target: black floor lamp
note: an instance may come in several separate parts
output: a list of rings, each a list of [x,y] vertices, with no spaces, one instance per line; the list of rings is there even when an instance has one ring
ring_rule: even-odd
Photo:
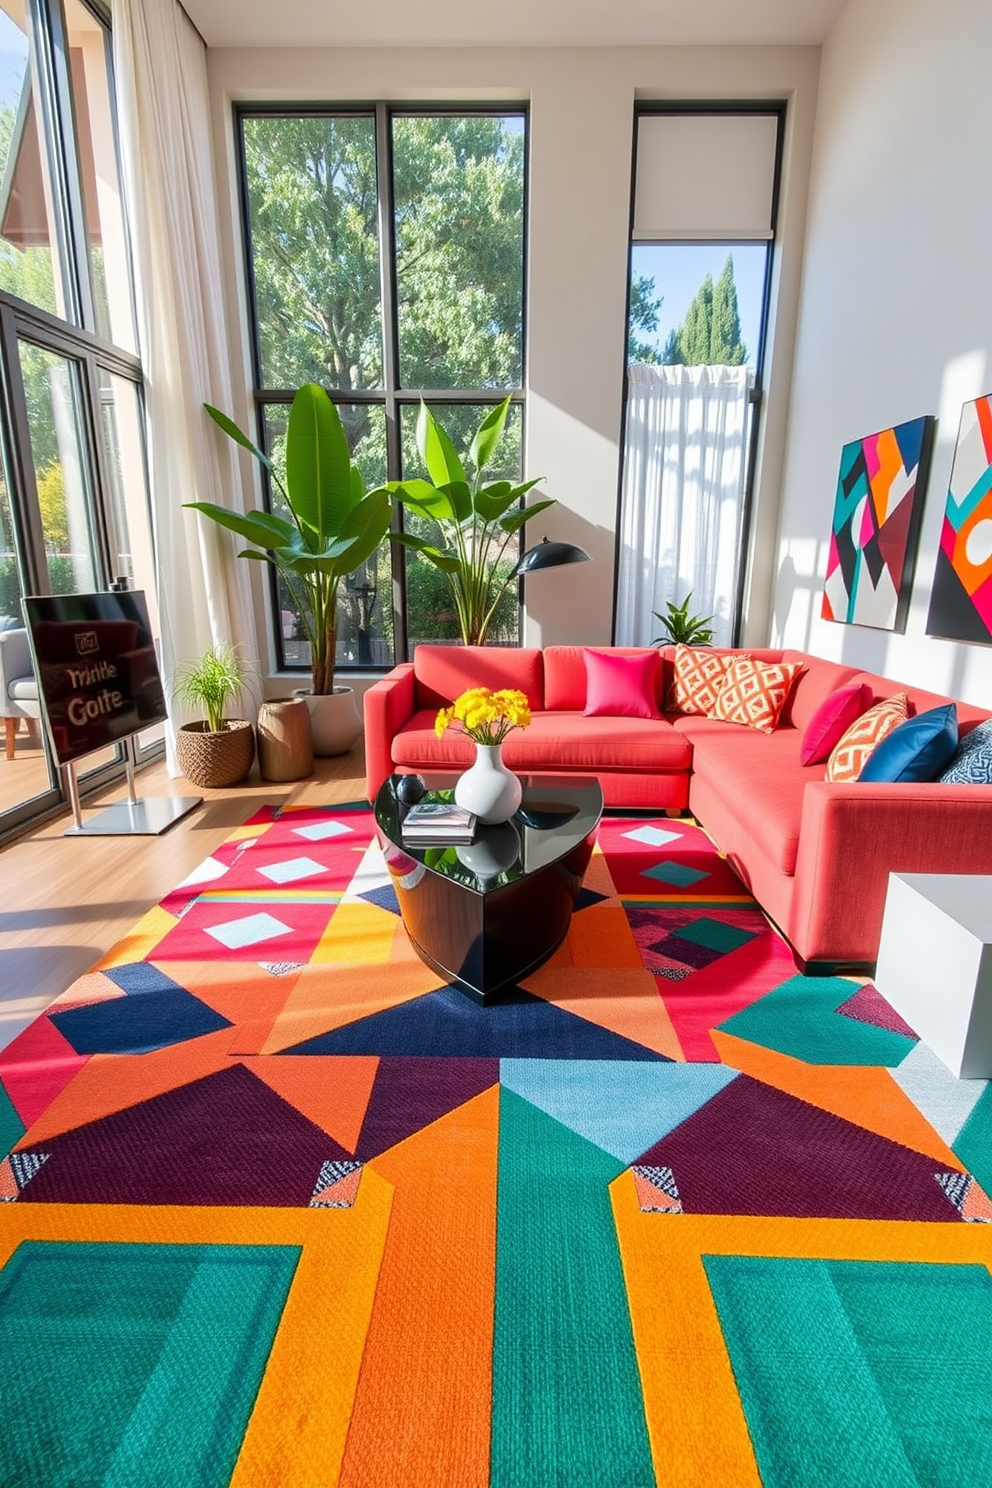
[[[590,555],[582,548],[573,544],[550,540],[545,536],[542,541],[524,553],[518,561],[511,576],[520,577],[535,571],[563,565],[590,561]]]

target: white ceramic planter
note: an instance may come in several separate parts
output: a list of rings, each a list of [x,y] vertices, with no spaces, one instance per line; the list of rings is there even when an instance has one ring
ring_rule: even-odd
[[[519,779],[503,764],[500,745],[488,745],[476,743],[476,761],[457,781],[454,794],[456,804],[475,814],[481,823],[489,825],[508,821],[518,808],[522,798],[522,789]]]
[[[349,751],[361,735],[363,728],[353,689],[349,687],[335,687],[333,693],[325,695],[303,694],[310,712],[312,729],[314,755],[320,757],[339,755]]]

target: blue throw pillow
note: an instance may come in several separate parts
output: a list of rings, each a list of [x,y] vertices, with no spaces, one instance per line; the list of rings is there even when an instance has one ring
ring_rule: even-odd
[[[863,782],[917,782],[934,780],[947,765],[955,752],[958,736],[955,704],[951,703],[908,718],[885,737],[869,757],[857,779]]]
[[[992,718],[979,724],[962,739],[950,763],[939,778],[942,783],[992,785]]]

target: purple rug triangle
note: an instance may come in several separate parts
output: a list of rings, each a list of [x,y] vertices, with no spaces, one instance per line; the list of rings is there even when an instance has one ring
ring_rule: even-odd
[[[285,1054],[363,1054],[461,1057],[465,1058],[544,1057],[553,1049],[555,1059],[649,1060],[664,1061],[665,1056],[560,1009],[518,988],[509,989],[499,1000],[482,1007],[455,988],[447,987],[280,1051]]]
[[[391,884],[386,884],[362,893],[357,897],[362,900],[378,906],[399,916],[400,912],[395,890]]]
[[[340,1145],[240,1064],[46,1140],[48,1159],[22,1191],[19,1202],[47,1202],[175,1205],[308,1206],[324,1161],[351,1157]]]
[[[836,1009],[839,1014],[857,1021],[916,1039],[917,1035],[871,983],[866,983],[849,999]]]
[[[665,1166],[672,1170],[685,1212],[789,1217],[932,1221],[956,1221],[961,1218],[935,1180],[936,1161],[745,1075],[741,1075],[638,1159],[638,1165]]]
[[[492,1058],[475,1058],[387,1057],[380,1060],[356,1151],[360,1161],[367,1161],[464,1104],[499,1082],[499,1060]]]

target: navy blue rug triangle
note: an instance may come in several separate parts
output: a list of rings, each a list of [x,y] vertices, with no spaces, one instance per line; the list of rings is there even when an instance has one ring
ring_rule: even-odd
[[[575,902],[574,911],[576,912],[597,903],[604,901],[608,897],[603,894],[585,887],[580,890]]]
[[[654,1051],[567,1012],[518,988],[509,989],[499,1000],[482,1008],[454,987],[446,987],[281,1051],[286,1054],[343,1055],[371,1054],[386,1055],[513,1058],[545,1057],[552,1048],[556,1059],[670,1061]]]
[[[362,900],[376,905],[399,916],[400,912],[397,898],[392,884],[384,884],[374,889],[361,893],[358,897]]]

